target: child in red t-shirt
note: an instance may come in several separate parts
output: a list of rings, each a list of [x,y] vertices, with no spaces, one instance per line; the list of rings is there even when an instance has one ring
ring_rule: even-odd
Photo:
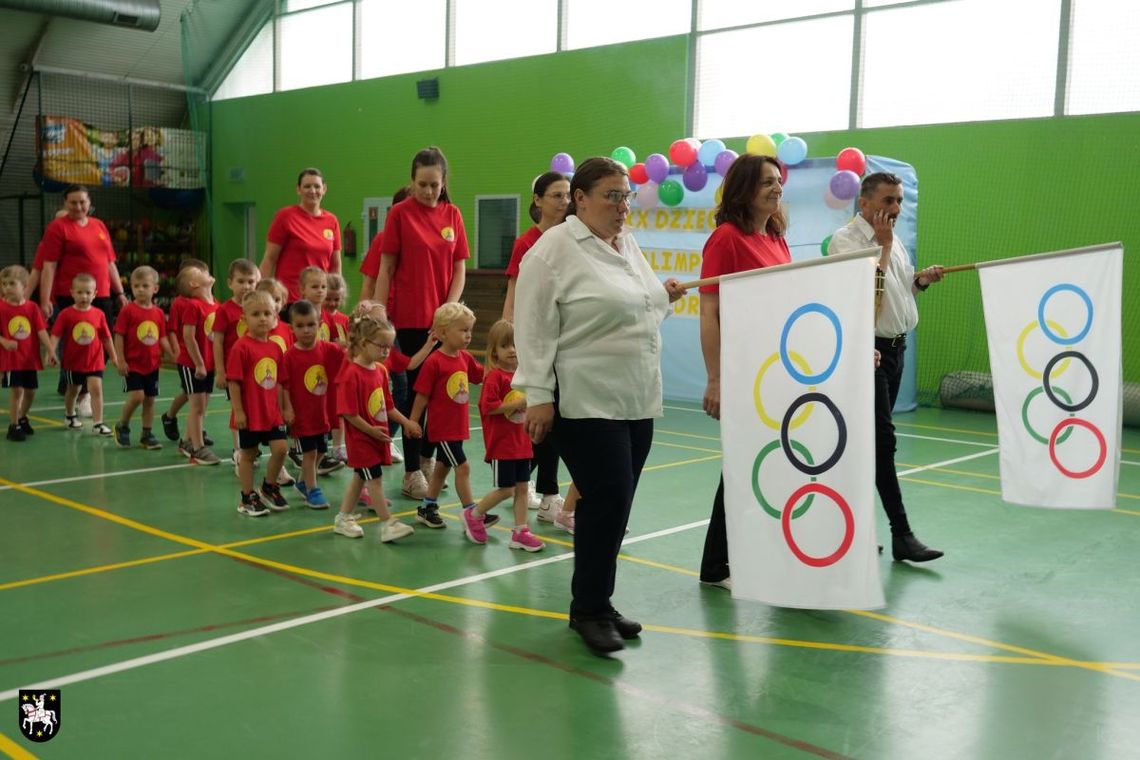
[[[301,474],[295,484],[310,508],[327,509],[329,504],[316,480],[318,472],[318,458],[327,453],[327,437],[333,423],[328,414],[326,398],[336,396],[332,381],[336,378],[344,361],[345,350],[333,343],[318,339],[319,311],[315,305],[304,299],[293,303],[288,311],[294,336],[294,344],[285,354],[281,378],[294,412],[294,419],[290,426],[292,441],[291,455],[295,464],[300,460]]]
[[[388,374],[382,363],[395,341],[395,330],[390,324],[367,317],[359,317],[350,325],[349,350],[352,360],[346,363],[336,379],[338,412],[345,421],[348,464],[354,472],[334,522],[334,532],[352,538],[362,537],[363,531],[356,521],[354,509],[362,489],[366,486],[371,495],[372,508],[381,520],[380,536],[381,542],[388,542],[413,534],[414,528],[392,516],[386,504],[382,484],[382,466],[391,463],[389,419],[396,420],[412,438],[422,435],[421,426],[402,415],[395,407],[391,396]]]
[[[179,442],[179,451],[195,464],[216,466],[221,461],[206,444],[204,436],[204,419],[214,384],[214,359],[210,344],[217,305],[212,294],[214,279],[207,269],[191,266],[182,269],[177,276],[177,289],[183,300],[172,306],[171,318],[179,327],[181,343],[177,361],[182,389],[189,397],[190,409],[187,416],[186,439]]]
[[[232,297],[218,307],[215,316],[212,338],[212,348],[215,370],[215,389],[228,391],[228,385],[225,371],[226,359],[233,346],[246,332],[242,302],[246,295],[254,290],[261,276],[258,266],[248,259],[241,258],[231,262],[227,272],[227,285],[232,293]],[[233,431],[233,451],[232,460],[236,468],[239,466],[240,448],[236,431]]]
[[[172,441],[181,441],[177,418],[178,413],[189,400],[188,394],[180,389],[172,399],[169,409],[160,415],[160,419],[165,437]],[[182,309],[182,302],[188,300],[178,292],[176,287],[175,296],[168,310],[166,329],[167,337],[173,354],[177,357],[181,352],[181,326],[177,320]],[[189,266],[208,271],[208,265],[200,260],[192,258],[184,258],[179,263],[179,274]],[[204,439],[208,447],[214,443],[204,431]]]
[[[278,318],[269,335],[269,340],[277,344],[283,354],[290,348],[293,342],[293,335],[288,323],[285,309],[288,296],[288,290],[280,281],[272,277],[264,277],[257,284],[255,291],[269,293],[274,301]]]
[[[486,544],[487,534],[484,520],[488,511],[513,494],[514,525],[508,548],[536,552],[544,548],[545,544],[531,533],[527,524],[530,470],[533,448],[524,426],[526,405],[526,395],[510,387],[518,363],[512,322],[500,319],[491,327],[487,337],[487,370],[479,403],[486,452],[485,460],[491,463],[493,489],[477,505],[463,510],[465,534],[475,543]]]
[[[334,335],[329,324],[325,322],[321,309],[326,299],[328,288],[328,273],[316,266],[309,266],[302,270],[299,277],[299,287],[301,294],[301,299],[310,303],[316,307],[317,329],[317,338],[323,342],[332,341]],[[327,394],[325,402],[329,420],[331,424],[332,450],[343,449],[343,426],[336,414],[335,403],[335,394]],[[330,455],[326,450],[322,450],[322,454],[316,466],[319,474],[326,475],[343,468],[345,461]],[[291,457],[297,465],[297,456],[295,450],[291,450]]]
[[[6,439],[17,442],[24,441],[28,435],[35,434],[27,416],[38,386],[37,372],[43,367],[39,348],[41,344],[47,352],[49,366],[56,363],[43,313],[37,304],[26,299],[25,295],[29,274],[22,266],[12,265],[0,270],[0,293],[3,299],[0,303],[0,373],[3,387],[9,389],[9,424]]]
[[[124,379],[124,390],[128,395],[119,421],[115,427],[116,444],[123,448],[130,448],[130,420],[137,407],[142,406],[142,429],[139,444],[150,451],[162,448],[152,431],[155,399],[158,395],[159,369],[164,351],[173,357],[166,334],[166,314],[152,302],[158,290],[158,272],[149,266],[139,266],[130,275],[130,285],[134,300],[124,306],[118,316],[114,330],[114,341],[118,359],[117,366],[119,373]]]
[[[441,342],[439,349],[428,356],[420,370],[413,389],[416,393],[410,419],[418,419],[427,408],[430,443],[438,447],[436,462],[422,504],[417,511],[416,520],[432,528],[444,528],[445,524],[438,513],[438,496],[450,470],[455,467],[455,488],[464,509],[474,506],[470,482],[470,467],[463,449],[463,442],[469,438],[469,386],[483,381],[483,368],[465,349],[470,342],[475,319],[473,312],[463,304],[450,302],[439,307],[434,314],[432,331]]]
[[[283,354],[278,345],[269,339],[270,332],[277,318],[275,303],[269,294],[255,291],[243,299],[243,314],[248,332],[235,343],[227,358],[226,373],[232,410],[230,428],[237,431],[241,453],[238,472],[242,491],[237,512],[252,516],[264,516],[270,511],[283,511],[289,506],[277,483],[286,453],[286,425],[295,418],[289,398],[279,383],[283,362]],[[254,460],[260,445],[269,445],[270,455],[259,495],[253,488]]]
[[[349,299],[348,286],[344,278],[338,273],[329,273],[327,277],[327,289],[324,300],[321,305],[321,314],[322,324],[326,325],[329,331],[330,340],[343,347],[347,347],[347,340],[349,321],[349,316],[339,311],[340,307]]]
[[[112,436],[112,429],[103,422],[103,371],[105,366],[104,349],[113,363],[118,364],[118,359],[106,318],[101,310],[92,308],[96,290],[96,280],[91,274],[82,273],[73,277],[70,294],[75,304],[61,311],[52,327],[51,352],[53,356],[61,341],[63,345],[61,365],[64,371],[67,386],[64,398],[68,428],[79,429],[84,426],[76,415],[75,402],[81,386],[85,386],[91,398],[92,412],[92,433],[103,436]]]

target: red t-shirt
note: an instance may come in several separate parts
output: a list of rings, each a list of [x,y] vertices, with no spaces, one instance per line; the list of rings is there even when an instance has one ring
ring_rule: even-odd
[[[410,365],[410,357],[404,354],[394,347],[390,351],[388,357],[383,361],[390,374],[396,374],[406,372]]]
[[[703,260],[700,277],[704,278],[735,273],[752,269],[790,263],[791,259],[789,248],[784,237],[763,233],[745,234],[730,221],[717,227],[706,242],[703,251]],[[700,286],[699,293],[719,293],[719,284]]]
[[[457,207],[443,200],[434,208],[425,206],[412,196],[393,206],[388,212],[380,252],[398,257],[392,284],[399,296],[389,308],[389,319],[399,328],[430,328],[436,308],[445,302],[452,282],[455,262],[468,259],[470,255],[462,217]]]
[[[69,297],[72,280],[76,274],[87,273],[93,276],[96,282],[96,297],[108,297],[110,293],[110,278],[109,267],[116,259],[109,232],[101,220],[88,216],[87,225],[83,226],[66,216],[53,220],[47,227],[37,250],[37,258],[42,257],[41,262],[57,262],[57,268],[54,276],[52,297]]]
[[[338,219],[330,212],[322,210],[318,216],[313,216],[298,205],[282,208],[276,215],[268,232],[268,242],[281,246],[275,273],[276,278],[288,289],[290,302],[300,300],[299,277],[302,270],[310,266],[316,266],[327,272],[332,266],[334,252],[342,250]]]
[[[328,399],[334,399],[331,409],[335,412],[335,392],[333,383],[342,362],[344,350],[335,344],[318,340],[312,349],[305,350],[294,344],[285,354],[281,378],[282,384],[288,392],[295,416],[291,428],[293,437],[312,436],[329,432],[331,428]]]
[[[525,255],[536,242],[543,233],[537,226],[533,226],[515,241],[507,270],[507,276],[510,278],[518,278],[521,261]]]
[[[0,299],[0,336],[17,342],[17,347],[10,351],[0,347],[0,371],[33,370],[37,371],[43,369],[40,345],[38,335],[41,330],[46,330],[46,323],[41,310],[36,303],[26,300],[19,305],[13,305]]]
[[[361,264],[360,271],[363,275],[376,279],[379,273],[381,261],[381,251],[384,235],[382,230],[375,235]],[[390,318],[395,309],[396,293],[394,283],[390,283],[388,298],[386,308]],[[371,297],[371,294],[362,294],[362,297]]]
[[[154,305],[144,308],[133,302],[129,302],[123,308],[116,321],[114,332],[123,336],[124,356],[129,371],[145,375],[157,371],[161,365],[162,351],[161,339],[166,335],[165,316],[160,307]]]
[[[441,351],[434,351],[422,364],[414,386],[415,391],[428,397],[427,411],[428,427],[432,442],[447,442],[468,440],[469,436],[468,406],[470,397],[469,384],[480,384],[483,379],[483,367],[467,351],[460,351],[457,357],[448,356]]]
[[[213,324],[213,335],[221,334],[223,338],[223,357],[228,357],[233,346],[237,340],[245,335],[247,330],[242,306],[231,299],[217,307]]]
[[[522,392],[512,389],[511,384],[514,373],[497,368],[490,371],[485,378],[479,403],[485,446],[485,461],[531,459],[533,455],[532,443],[525,430],[525,408],[510,415],[490,414],[493,410],[507,402],[526,397]]]
[[[355,362],[347,362],[336,379],[337,412],[342,416],[358,415],[368,424],[380,427],[390,433],[388,415],[394,408],[387,370],[379,362],[371,369],[361,366]],[[353,468],[365,468],[391,464],[391,454],[390,443],[376,440],[346,422],[344,426],[348,465]]]
[[[226,376],[229,382],[238,382],[241,386],[242,405],[247,419],[247,430],[252,431],[266,431],[283,426],[284,422],[278,398],[278,382],[284,355],[273,341],[259,341],[248,335],[237,341],[226,359]],[[231,412],[230,429],[237,429],[234,417]]]
[[[211,338],[217,307],[217,303],[210,303],[195,297],[187,297],[173,301],[171,308],[170,322],[179,340],[179,351],[176,363],[182,366],[193,368],[195,364],[188,353],[183,328],[193,325],[195,329],[195,342],[202,356],[207,371],[215,369]]]
[[[80,312],[75,306],[66,307],[57,317],[50,334],[62,338],[63,351],[61,365],[63,369],[74,372],[93,372],[105,369],[104,349],[103,344],[111,335],[105,316],[100,309],[92,307]]]
[[[277,345],[281,350],[283,354],[290,349],[296,340],[289,325],[282,320],[278,320],[278,322],[271,330],[269,334],[269,340]]]
[[[347,343],[348,316],[339,312],[322,310],[320,314],[320,325],[318,331],[318,340]]]

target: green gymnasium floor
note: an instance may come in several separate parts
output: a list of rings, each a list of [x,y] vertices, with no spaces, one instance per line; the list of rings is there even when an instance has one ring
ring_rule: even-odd
[[[566,626],[570,537],[539,523],[549,547],[538,555],[509,551],[501,529],[484,548],[464,540],[450,500],[448,530],[421,530],[399,545],[380,545],[371,520],[362,541],[332,535],[332,513],[295,508],[257,520],[237,515],[233,469],[189,467],[168,444],[163,451],[119,450],[111,440],[61,428],[62,401],[45,387],[34,411],[38,434],[26,444],[0,443],[0,709],[0,753],[19,758],[215,757],[588,758],[1124,758],[1140,753],[1140,619],[1136,562],[1140,520],[1140,431],[1126,430],[1118,509],[1101,513],[1037,510],[1004,506],[998,498],[995,422],[988,414],[926,409],[899,416],[901,473],[912,520],[922,538],[948,554],[925,567],[881,561],[888,607],[876,613],[792,611],[732,600],[726,592],[698,586],[695,575],[719,465],[718,425],[690,406],[671,405],[657,430],[620,567],[616,606],[647,625],[640,641],[609,661],[590,655]],[[46,744],[27,743],[17,730],[16,689],[59,682],[66,708],[59,736]],[[225,442],[224,399],[214,398],[207,428]],[[397,511],[410,509],[393,476],[385,485]],[[329,496],[339,498],[344,472],[325,478]],[[488,470],[475,466],[475,491],[489,487]],[[174,373],[163,373],[165,396],[175,387]]]

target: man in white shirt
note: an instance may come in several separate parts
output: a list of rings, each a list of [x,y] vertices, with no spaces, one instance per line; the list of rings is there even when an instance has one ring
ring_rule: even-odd
[[[894,174],[878,172],[864,178],[858,203],[860,211],[848,224],[834,233],[829,248],[829,253],[837,254],[878,246],[883,247],[878,269],[883,278],[883,291],[876,304],[875,347],[881,356],[875,375],[876,486],[891,527],[893,558],[898,561],[926,562],[943,556],[943,552],[929,548],[915,537],[909,525],[895,468],[896,437],[892,417],[892,410],[898,394],[903,371],[906,336],[918,324],[918,314],[914,296],[943,278],[942,266],[930,266],[916,274],[904,246],[892,232],[903,202],[903,181]]]

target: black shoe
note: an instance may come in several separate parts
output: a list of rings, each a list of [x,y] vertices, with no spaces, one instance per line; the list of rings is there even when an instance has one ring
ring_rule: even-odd
[[[168,417],[164,412],[160,417],[164,434],[167,439],[173,441],[180,441],[180,436],[177,418]]]
[[[490,513],[486,513],[483,520],[484,527],[490,527],[496,524],[500,521],[500,516],[496,514]]]
[[[624,643],[611,618],[599,618],[577,619],[572,617],[569,622],[569,627],[577,632],[583,641],[591,651],[597,654],[606,654],[624,649]]]
[[[884,548],[882,545],[877,545],[878,554],[882,556]]]
[[[207,432],[203,430],[203,442],[204,446],[208,447],[212,447],[214,445],[215,441],[211,438]]]
[[[417,508],[416,520],[430,528],[445,528],[446,526],[439,514],[438,507],[434,505],[425,507],[423,506]]]
[[[289,460],[298,468],[303,468],[303,454],[299,451],[290,448],[287,453]]]
[[[130,448],[130,430],[128,425],[116,424],[114,427],[115,440],[117,445],[122,448]]]
[[[23,417],[18,420],[17,425],[22,432],[27,436],[34,435],[35,431],[30,424],[28,417]]]
[[[895,561],[925,562],[934,560],[943,556],[943,552],[928,548],[911,533],[906,535],[893,537],[892,548],[893,557]]]
[[[17,424],[11,424],[8,428],[6,439],[10,441],[19,442],[26,440],[26,435]]]
[[[317,471],[318,475],[327,475],[344,467],[344,463],[326,453],[322,455],[317,465]]]
[[[139,441],[140,447],[149,450],[160,450],[162,445],[149,429],[144,429]]]
[[[265,505],[272,511],[282,511],[289,508],[288,502],[284,497],[278,485],[269,483],[263,480],[260,490],[262,496],[269,502]]]
[[[611,620],[616,631],[622,639],[628,640],[637,638],[642,630],[642,625],[638,622],[624,617],[620,612],[613,610],[610,614]]]

